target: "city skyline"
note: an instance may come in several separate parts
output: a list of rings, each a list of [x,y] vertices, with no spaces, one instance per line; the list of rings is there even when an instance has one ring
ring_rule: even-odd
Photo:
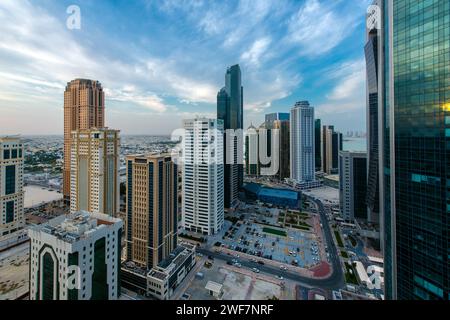
[[[80,5],[81,15],[81,30],[71,30],[66,27],[66,9],[71,3],[64,0],[51,6],[33,1],[13,2],[4,0],[0,5],[0,14],[6,21],[0,26],[2,45],[0,49],[2,76],[2,90],[0,90],[1,134],[60,134],[63,102],[59,93],[70,79],[85,78],[99,80],[105,88],[106,104],[110,110],[106,120],[110,127],[121,128],[122,134],[170,134],[172,130],[181,126],[181,119],[191,114],[210,117],[214,115],[216,93],[222,86],[223,69],[238,62],[243,70],[246,93],[244,97],[244,127],[264,121],[264,114],[274,112],[287,112],[297,100],[307,97],[317,108],[318,115],[326,123],[332,120],[340,131],[348,130],[347,122],[360,123],[358,130],[365,129],[364,64],[364,51],[359,49],[364,42],[364,15],[367,4],[332,4],[322,1],[309,0],[300,2],[289,1],[282,4],[270,1],[253,5],[247,1],[235,1],[221,5],[206,6],[202,1],[186,1],[181,5],[173,1],[165,1],[160,7],[142,0],[127,6],[123,3],[98,5],[93,3]],[[223,12],[236,26],[235,31],[216,18]],[[125,16],[143,11],[133,24],[125,20]],[[98,23],[93,12],[101,12],[106,22]],[[127,53],[117,47],[124,42],[130,43]],[[304,32],[310,30],[312,24],[316,31],[305,37]],[[56,123],[51,127],[44,125],[44,119]],[[338,29],[328,27],[339,22],[344,22]],[[21,122],[11,126],[15,118],[22,118]],[[273,27],[274,22],[280,23],[284,28]],[[353,93],[360,91],[360,95],[356,100]],[[221,49],[222,55],[213,54]],[[261,28],[252,28],[261,23]],[[285,49],[279,50],[281,43]]]
[[[448,221],[450,210],[450,0],[363,0],[358,6],[343,0],[266,0],[235,0],[224,3],[201,0],[137,0],[126,5],[124,0],[72,4],[64,0],[50,7],[50,0],[2,1],[0,11],[0,73],[0,300],[251,300],[449,300]],[[25,138],[30,130],[60,130],[60,137],[40,136]],[[359,54],[359,61],[348,62]]]

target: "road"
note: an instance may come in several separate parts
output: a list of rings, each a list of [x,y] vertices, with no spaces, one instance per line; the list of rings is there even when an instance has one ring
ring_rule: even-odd
[[[325,289],[338,289],[343,287],[345,283],[339,256],[332,236],[331,231],[323,205],[319,200],[313,200],[317,205],[324,231],[325,238],[330,256],[330,261],[332,265],[333,273],[328,278],[320,279],[316,279],[300,275],[290,271],[284,271],[272,266],[266,265],[261,265],[257,263],[246,260],[240,260],[239,262],[245,267],[251,268],[256,267],[261,271],[269,274],[281,276],[287,279],[299,282],[306,285],[314,287],[319,287]],[[229,260],[231,262],[235,257],[213,251],[213,250],[205,248],[197,247],[196,251],[205,255],[211,256],[211,257],[228,262]]]

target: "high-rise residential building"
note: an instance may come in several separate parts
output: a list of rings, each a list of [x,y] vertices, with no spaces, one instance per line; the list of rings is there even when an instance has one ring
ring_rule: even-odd
[[[71,186],[70,209],[72,213],[83,210],[95,213],[103,213],[114,217],[119,212],[120,206],[120,191],[119,168],[120,144],[119,131],[106,128],[93,129],[89,129],[73,131],[71,141]]]
[[[25,225],[24,212],[23,170],[24,156],[24,150],[22,140],[18,137],[0,137],[0,236],[6,235],[14,232],[20,229]]]
[[[93,128],[103,128],[105,125],[105,104],[104,93],[101,85],[98,81],[83,79],[75,79],[67,84],[64,94],[64,156],[63,179],[63,196],[68,203],[71,191],[71,181],[70,177],[71,171],[71,146],[72,132],[76,130],[83,130]]]
[[[275,121],[289,121],[290,119],[290,114],[288,113],[282,113],[279,112],[275,113],[265,114],[265,122],[268,123],[272,123]]]
[[[322,155],[321,153],[322,161],[322,171],[327,174],[338,174],[339,157],[339,153],[343,148],[343,137],[341,133],[335,131],[333,126],[329,125],[325,125],[322,129],[322,139],[321,143],[322,147]]]
[[[379,41],[380,37],[380,30],[377,26],[377,23],[368,23],[366,29],[365,59],[366,61],[366,89],[367,145],[368,150],[367,155],[368,166],[367,179],[368,183],[367,190],[368,221],[379,226],[379,135],[379,107],[378,109],[379,93],[378,87],[379,79],[379,59],[378,55],[380,45]],[[379,0],[376,0],[373,5],[378,5]]]
[[[321,143],[322,139],[321,132],[322,128],[321,123],[321,119],[316,119],[315,122],[315,168],[316,172],[321,171],[322,167],[322,160]]]
[[[314,109],[307,101],[296,102],[295,106],[291,109],[290,118],[290,170],[290,176],[292,180],[301,183],[315,181],[315,161],[314,128]]]
[[[155,154],[145,155],[131,155],[126,157],[127,167],[126,211],[127,223],[126,241],[127,255],[127,261],[131,261],[144,269],[149,270],[156,266],[169,256],[177,246],[177,196],[178,174],[177,166],[172,159],[170,154]]]
[[[182,142],[183,169],[182,180],[183,184],[182,203],[182,224],[185,229],[207,235],[214,235],[222,229],[224,222],[224,185],[223,181],[224,177],[223,152],[223,121],[214,119],[198,118],[190,120],[184,120],[183,124],[185,131],[185,136]]]
[[[46,223],[30,228],[29,232],[30,242],[30,300],[111,300],[116,299],[120,296],[121,288],[120,278],[121,248],[121,235],[123,228],[122,220],[103,214],[90,213],[85,211],[81,211],[67,215],[63,215],[53,219]]]
[[[224,180],[225,208],[232,208],[238,199],[239,191],[243,184],[243,176],[244,172],[243,163],[243,146],[244,142],[243,129],[243,89],[241,81],[241,71],[239,65],[235,65],[228,68],[225,77],[225,87],[220,90],[217,96],[217,119],[223,120],[225,138],[224,139],[224,160],[225,164],[224,171]],[[229,134],[231,131],[235,134]]]
[[[450,272],[449,254],[450,174],[450,92],[448,66],[450,51],[449,43],[450,33],[450,2],[439,0],[421,1],[399,0],[387,0],[379,2],[382,19],[379,51],[380,97],[379,101],[380,187],[380,214],[382,218],[381,232],[384,257],[384,272],[386,299],[405,299],[446,300],[450,298],[449,286]]]
[[[339,185],[340,209],[342,217],[347,221],[352,222],[356,219],[365,222],[367,221],[367,207],[366,202],[367,180],[367,154],[364,152],[339,151]]]

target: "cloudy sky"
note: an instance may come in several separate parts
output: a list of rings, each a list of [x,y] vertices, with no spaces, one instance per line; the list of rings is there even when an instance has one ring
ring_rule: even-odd
[[[364,17],[369,0],[243,0],[239,1],[191,0],[85,0],[81,1],[31,0],[0,0],[0,134],[63,134],[63,94],[66,83],[75,78],[99,79],[106,91],[106,125],[128,134],[167,134],[181,125],[181,119],[201,115],[215,117],[217,92],[224,84],[224,76],[227,66],[239,63],[243,72],[245,125],[262,123],[265,113],[288,110],[297,100],[309,100],[324,123],[333,124],[340,130],[365,130]],[[67,28],[67,8],[72,5],[79,6],[81,13],[81,29]]]

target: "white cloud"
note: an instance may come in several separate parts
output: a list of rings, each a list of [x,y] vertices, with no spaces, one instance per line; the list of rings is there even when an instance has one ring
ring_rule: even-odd
[[[292,16],[289,22],[289,32],[287,37],[287,41],[300,47],[300,54],[306,56],[317,56],[328,52],[341,43],[351,32],[355,23],[359,17],[348,14],[340,14],[336,11],[334,6],[341,5],[340,9],[342,9],[342,1],[338,1],[331,5],[325,5],[323,1],[315,0],[306,0],[305,4]]]
[[[338,83],[333,90],[328,96],[329,99],[334,100],[341,100],[350,98],[355,96],[360,97],[361,95],[361,91],[364,92],[364,88],[366,78],[365,73],[365,65],[363,60],[359,60],[348,64],[349,63],[344,64],[341,68],[334,73],[334,76],[338,77]]]
[[[265,53],[269,47],[271,43],[271,39],[269,37],[265,37],[256,40],[249,49],[248,51],[244,52],[241,56],[241,60],[248,63],[253,65],[258,66],[260,65],[260,61],[262,57]]]
[[[359,59],[354,61],[347,61],[332,67],[323,71],[324,74],[328,75],[328,79],[335,82],[335,86],[331,89],[330,93],[326,95],[327,101],[317,107],[317,116],[322,117],[355,113],[357,114],[361,113],[364,114],[364,112],[366,101],[365,95],[366,91],[365,84],[365,63],[363,59]]]

